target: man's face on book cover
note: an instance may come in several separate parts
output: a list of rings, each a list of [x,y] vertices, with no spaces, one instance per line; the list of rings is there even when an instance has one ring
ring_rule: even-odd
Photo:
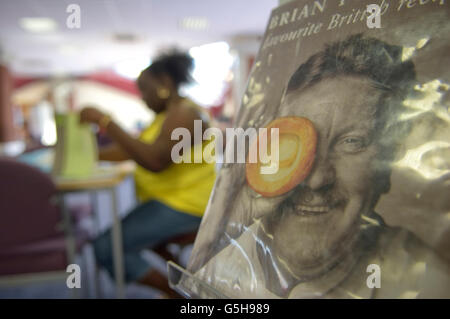
[[[280,116],[293,116],[304,117],[312,121],[318,134],[318,141],[314,165],[307,179],[290,193],[277,210],[279,213],[273,216],[269,227],[274,239],[274,252],[284,263],[298,269],[313,269],[326,261],[339,258],[345,250],[351,249],[350,243],[358,235],[361,215],[370,213],[379,197],[372,183],[377,177],[375,161],[380,148],[373,139],[376,118],[374,116],[381,92],[372,86],[367,78],[352,76],[338,76],[334,78],[326,78],[306,89],[290,92],[286,95],[280,108]]]

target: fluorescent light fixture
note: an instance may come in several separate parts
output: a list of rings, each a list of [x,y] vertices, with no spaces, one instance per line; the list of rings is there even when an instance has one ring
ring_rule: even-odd
[[[197,30],[199,31],[208,29],[209,25],[209,21],[207,18],[201,17],[187,17],[185,18],[184,18],[179,21],[179,25],[182,29],[189,30]]]
[[[42,17],[26,17],[19,19],[19,25],[25,30],[32,33],[44,33],[53,31],[57,29],[57,25],[56,21],[50,18]]]

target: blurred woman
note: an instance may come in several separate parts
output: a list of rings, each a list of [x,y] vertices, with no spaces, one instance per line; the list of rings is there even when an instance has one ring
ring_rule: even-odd
[[[194,147],[194,120],[201,120],[203,131],[208,128],[207,118],[199,106],[178,94],[181,85],[191,81],[190,70],[193,64],[192,58],[188,54],[174,53],[160,57],[139,75],[137,83],[145,102],[156,114],[154,121],[137,139],[128,134],[107,115],[94,108],[84,108],[80,115],[82,122],[94,123],[104,130],[110,139],[115,143],[111,146],[100,150],[100,159],[114,161],[133,160],[138,164],[135,174],[136,192],[141,203],[128,214],[122,222],[125,269],[125,279],[154,285],[160,276],[139,253],[142,249],[151,247],[179,234],[195,231],[198,227],[206,207],[215,178],[215,164],[205,163],[174,163],[171,157],[172,147],[179,142],[171,140],[172,131],[177,128],[185,128],[191,133],[191,153],[193,158],[194,151],[202,151],[208,142],[203,142],[202,147]],[[108,270],[113,275],[113,261],[110,229],[95,240],[94,246],[97,262]]]

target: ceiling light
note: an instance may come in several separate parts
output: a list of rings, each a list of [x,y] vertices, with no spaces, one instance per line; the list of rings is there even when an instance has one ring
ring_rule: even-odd
[[[116,42],[129,43],[137,42],[139,37],[134,34],[130,33],[115,33],[114,35],[113,33],[113,38]]]
[[[57,25],[56,21],[50,18],[40,17],[27,17],[19,19],[19,25],[25,30],[29,32],[36,33],[43,33],[50,32],[56,30],[57,26]]]
[[[182,29],[189,30],[206,30],[209,26],[209,21],[207,18],[197,17],[187,17],[180,20],[179,24]]]

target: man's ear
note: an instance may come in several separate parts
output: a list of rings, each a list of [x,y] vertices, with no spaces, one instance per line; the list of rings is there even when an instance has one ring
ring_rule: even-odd
[[[374,185],[375,193],[380,195],[385,194],[389,192],[391,187],[390,178],[392,171],[392,161],[387,159],[386,157],[381,160],[376,160],[375,165],[375,169],[377,172],[374,178],[373,185]]]
[[[383,172],[380,177],[380,190],[379,188],[380,194],[385,194],[389,192],[390,190],[391,184],[391,180],[390,178],[392,170],[390,168],[383,171]]]

